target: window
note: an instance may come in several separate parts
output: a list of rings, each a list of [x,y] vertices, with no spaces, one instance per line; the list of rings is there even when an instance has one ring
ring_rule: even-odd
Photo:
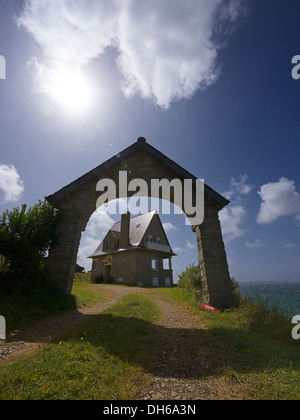
[[[156,237],[156,242],[157,244],[161,244],[162,243],[161,238],[162,237]]]
[[[168,259],[163,259],[163,269],[166,270],[170,270],[170,260]]]
[[[158,287],[159,285],[159,278],[155,277],[152,279],[152,286],[154,287]]]
[[[93,271],[97,271],[98,269],[98,260],[94,260],[93,262],[92,269]]]
[[[152,235],[148,235],[148,242],[153,242],[153,236]]]
[[[151,266],[153,271],[154,270],[159,270],[159,260],[157,259],[152,259]]]
[[[170,287],[171,286],[171,282],[170,278],[165,278],[165,287]]]

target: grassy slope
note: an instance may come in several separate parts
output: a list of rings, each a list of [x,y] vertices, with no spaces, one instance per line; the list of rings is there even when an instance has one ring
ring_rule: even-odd
[[[127,295],[122,302],[110,308],[104,313],[89,319],[84,328],[82,326],[71,334],[65,337],[61,337],[59,341],[46,345],[35,354],[24,357],[19,362],[6,366],[0,366],[0,399],[43,399],[47,400],[60,399],[131,399],[139,388],[140,384],[144,379],[142,366],[150,361],[142,359],[151,352],[151,323],[159,316],[159,310],[153,303],[138,295]]]
[[[7,331],[12,331],[31,323],[33,319],[37,320],[45,318],[46,316],[63,313],[83,306],[92,306],[105,300],[105,297],[92,291],[92,286],[89,282],[90,274],[75,274],[72,296],[67,297],[63,294],[54,289],[50,289],[45,292],[44,291],[32,290],[32,294],[27,296],[15,294],[4,299],[0,297],[0,314],[6,318],[7,326]]]
[[[299,343],[291,338],[292,324],[274,309],[265,310],[246,300],[239,308],[217,314],[200,310],[198,306],[190,304],[182,291],[178,289],[165,289],[161,291],[179,302],[188,306],[197,314],[212,333],[217,344],[222,346],[228,356],[224,370],[224,381],[236,382],[236,388],[241,398],[254,399],[278,399],[283,400],[300,398],[300,370]]]
[[[36,354],[29,356],[10,366],[0,365],[0,399],[131,399],[145,378],[144,373],[152,353],[152,322],[159,316],[159,310],[154,304],[140,296],[129,295],[122,303],[111,308],[102,315],[89,318],[85,328],[81,327],[70,336],[62,337],[57,341],[45,346]],[[200,311],[197,305],[191,304],[187,297],[178,289],[161,289],[162,293],[166,294],[182,304],[187,305],[201,320],[211,332],[217,348],[221,346],[225,353],[223,377],[216,379],[216,386],[223,382],[233,384],[239,398],[258,399],[300,399],[300,371],[299,342],[291,340],[292,324],[275,311],[266,311],[248,301],[236,309],[218,314]],[[92,305],[106,298],[95,292],[91,285],[85,283],[86,278],[82,277],[76,280],[73,292],[76,296],[76,303],[82,305]],[[23,302],[17,312],[16,320],[29,308],[31,313],[37,313],[42,317],[50,310],[53,303],[49,296],[49,307],[33,309]],[[56,311],[66,310],[61,304],[56,302]],[[13,302],[7,302],[1,307],[13,307]]]

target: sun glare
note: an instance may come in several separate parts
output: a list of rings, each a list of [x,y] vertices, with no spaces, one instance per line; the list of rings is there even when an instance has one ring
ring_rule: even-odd
[[[81,70],[64,67],[58,67],[60,68],[52,69],[49,75],[47,83],[47,91],[55,101],[59,103],[66,111],[73,114],[86,113],[91,107],[93,100],[93,90],[91,85],[83,74]]]

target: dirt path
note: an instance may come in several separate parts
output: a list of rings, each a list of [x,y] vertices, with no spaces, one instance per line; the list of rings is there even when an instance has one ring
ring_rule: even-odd
[[[151,385],[141,391],[136,399],[153,400],[213,400],[238,398],[234,390],[224,381],[222,373],[226,359],[223,349],[215,343],[212,333],[205,329],[200,319],[189,310],[178,304],[166,296],[153,291],[147,294],[161,308],[162,316],[157,323],[158,328],[155,337],[155,368],[153,374],[147,374]]]
[[[228,388],[228,383],[224,383],[222,376],[222,371],[226,362],[226,355],[221,347],[217,345],[212,333],[203,326],[200,319],[189,310],[178,304],[168,297],[153,289],[129,288],[105,285],[101,287],[101,294],[105,295],[106,301],[93,307],[85,308],[59,316],[49,318],[25,331],[19,332],[14,336],[9,337],[7,342],[0,344],[0,363],[7,362],[24,352],[30,352],[43,343],[49,342],[57,337],[61,337],[62,333],[70,331],[82,322],[86,320],[86,316],[98,314],[115,304],[127,294],[136,293],[141,294],[155,302],[161,309],[162,315],[155,325],[154,347],[156,351],[154,357],[153,367],[146,374],[145,388],[136,395],[136,400],[182,400],[231,399],[238,398],[233,389]]]

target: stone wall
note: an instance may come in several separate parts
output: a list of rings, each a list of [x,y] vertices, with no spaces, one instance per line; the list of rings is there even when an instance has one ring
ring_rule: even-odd
[[[91,274],[91,282],[95,283],[100,277],[105,278],[105,267],[103,264],[108,258],[112,258],[112,262],[110,271],[110,275],[114,282],[115,283],[121,283],[128,285],[135,285],[143,287],[152,287],[152,281],[153,277],[159,277],[159,287],[165,287],[165,278],[170,278],[170,286],[173,286],[173,274],[172,269],[168,270],[164,270],[163,267],[162,254],[159,252],[136,249],[109,254],[104,256],[100,256],[94,259],[98,262],[98,266],[97,270],[93,270]],[[158,270],[152,270],[152,259],[157,259],[159,262]],[[120,279],[123,279],[122,283]]]

